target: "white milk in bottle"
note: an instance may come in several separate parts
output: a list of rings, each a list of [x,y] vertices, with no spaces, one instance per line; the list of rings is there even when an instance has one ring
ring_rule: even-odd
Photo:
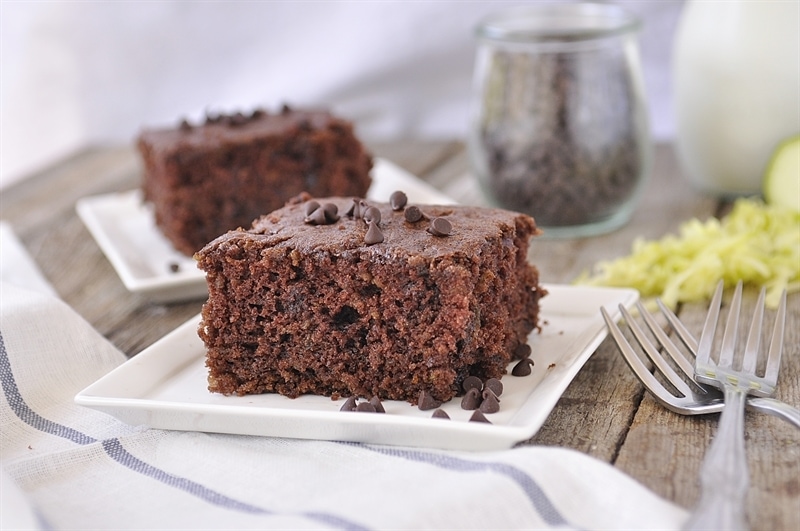
[[[673,59],[674,89],[677,118],[677,148],[684,170],[695,187],[718,196],[733,196],[760,193],[763,174],[771,154],[780,141],[800,131],[800,0],[750,0],[717,2],[690,0],[685,6],[676,37]]]

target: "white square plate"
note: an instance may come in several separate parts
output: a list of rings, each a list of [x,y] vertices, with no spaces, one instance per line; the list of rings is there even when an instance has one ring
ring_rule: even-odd
[[[157,302],[170,302],[205,298],[207,294],[205,276],[193,259],[175,250],[155,225],[152,210],[149,205],[144,204],[139,190],[81,198],[76,205],[77,213],[116,271],[125,286],[130,292],[141,294]],[[386,202],[394,190],[403,190],[411,202],[426,204],[451,204],[455,202],[437,190],[391,162],[377,158],[372,171],[373,182],[367,194],[368,199]]]
[[[459,397],[441,406],[452,419],[431,418],[431,414],[405,402],[384,401],[385,414],[338,411],[345,399],[334,401],[326,397],[308,395],[293,399],[275,394],[226,396],[208,392],[204,345],[197,335],[199,316],[189,321],[78,394],[74,399],[78,404],[106,412],[127,423],[161,429],[362,442],[367,443],[469,450],[489,450],[506,448],[535,435],[570,382],[606,336],[607,330],[598,309],[603,305],[616,321],[619,317],[618,304],[630,307],[638,298],[638,291],[627,289],[547,285],[548,295],[542,299],[542,332],[528,336],[535,364],[531,375],[524,377],[504,376],[500,412],[487,416],[492,424],[467,421],[473,412],[461,410]]]

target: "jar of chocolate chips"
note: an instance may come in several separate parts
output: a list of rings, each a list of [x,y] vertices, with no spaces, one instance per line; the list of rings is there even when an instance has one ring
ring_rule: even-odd
[[[611,231],[628,222],[650,167],[651,145],[637,40],[640,20],[619,6],[605,3],[535,4],[499,12],[484,19],[477,29],[478,43],[475,67],[473,113],[469,142],[472,169],[490,201],[497,206],[533,215],[546,237],[574,237],[595,235]]]

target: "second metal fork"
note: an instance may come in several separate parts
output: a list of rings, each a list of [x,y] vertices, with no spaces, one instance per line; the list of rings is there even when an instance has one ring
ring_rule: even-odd
[[[741,369],[734,368],[738,323],[742,294],[742,283],[738,282],[729,310],[718,361],[714,363],[711,354],[721,304],[723,285],[720,281],[711,303],[698,347],[695,365],[695,376],[698,381],[719,387],[723,390],[725,402],[717,433],[709,449],[701,470],[701,498],[685,529],[747,529],[746,511],[746,496],[749,485],[749,474],[746,460],[744,434],[744,411],[745,399],[748,394],[767,396],[773,394],[777,381],[783,344],[786,298],[784,291],[777,314],[763,377],[757,376],[756,371],[759,354],[765,290],[761,291],[749,330]]]

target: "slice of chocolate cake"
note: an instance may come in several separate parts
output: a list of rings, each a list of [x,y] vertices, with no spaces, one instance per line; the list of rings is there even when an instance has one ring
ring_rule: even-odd
[[[532,218],[510,211],[460,206],[405,206],[401,194],[394,194],[391,205],[337,197],[295,202],[255,221],[251,230],[232,231],[211,242],[195,255],[200,268],[206,272],[210,296],[204,306],[199,334],[206,346],[209,390],[225,394],[278,393],[293,397],[308,393],[331,396],[360,396],[416,402],[421,390],[440,401],[447,401],[461,391],[461,382],[470,375],[485,379],[502,377],[517,348],[537,324],[540,298],[546,293],[539,285],[537,269],[526,261],[530,237],[539,233]]]
[[[369,187],[372,159],[354,134],[352,124],[323,111],[293,110],[285,107],[280,113],[272,114],[258,110],[249,115],[238,114],[209,116],[203,124],[194,126],[185,121],[177,128],[144,130],[138,138],[137,146],[144,165],[143,190],[145,200],[153,205],[156,224],[177,250],[190,255],[221,234],[239,227],[248,227],[255,218],[282,206],[292,197],[304,191],[316,195],[364,195]]]

